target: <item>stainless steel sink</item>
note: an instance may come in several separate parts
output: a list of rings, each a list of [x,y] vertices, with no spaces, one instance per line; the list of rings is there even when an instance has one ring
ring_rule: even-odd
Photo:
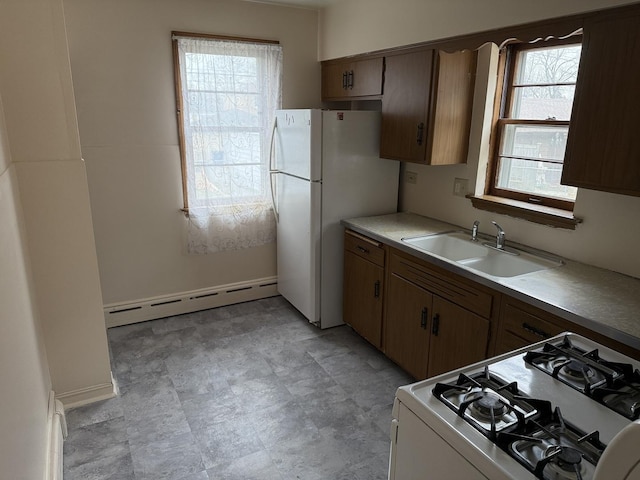
[[[551,268],[560,267],[563,263],[560,259],[554,259],[513,248],[503,251],[491,247],[481,243],[472,241],[469,234],[461,231],[455,231],[417,237],[403,238],[402,241],[416,248],[436,256],[458,263],[466,268],[496,277],[503,278],[513,277]]]

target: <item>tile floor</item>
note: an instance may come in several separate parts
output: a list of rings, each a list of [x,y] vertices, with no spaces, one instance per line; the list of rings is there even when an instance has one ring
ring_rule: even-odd
[[[69,435],[64,444],[64,480],[252,480],[374,480],[387,478],[390,418],[395,389],[412,379],[346,326],[323,330],[313,327],[280,296],[256,301],[107,330],[114,374],[120,391],[119,397],[67,411]]]

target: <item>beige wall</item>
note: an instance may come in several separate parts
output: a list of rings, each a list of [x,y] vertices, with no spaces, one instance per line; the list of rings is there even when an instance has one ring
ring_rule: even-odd
[[[205,255],[185,255],[184,239],[186,222],[181,212],[182,202],[170,32],[176,30],[280,40],[284,50],[283,106],[291,108],[320,106],[320,71],[317,59],[317,11],[230,0],[110,0],[65,0],[72,69],[83,155],[86,161],[104,301],[107,305],[272,276],[276,274],[274,245],[233,252]]]
[[[484,113],[483,106],[486,99],[491,55],[484,48],[477,83],[469,160],[467,165],[436,167],[407,164],[404,169],[418,173],[417,184],[401,183],[401,209],[436,218],[469,228],[474,220],[480,219],[482,232],[493,233],[495,229],[490,222],[495,219],[504,228],[509,239],[555,253],[561,256],[634,276],[640,278],[640,257],[634,253],[640,236],[640,223],[636,220],[640,209],[640,198],[579,189],[574,213],[585,220],[575,231],[556,229],[505,216],[474,209],[469,200],[453,195],[453,182],[455,177],[468,179],[471,189],[476,180],[479,165],[486,161],[489,131],[483,130]],[[632,2],[607,0],[581,0],[522,2],[505,2],[498,0],[480,2],[469,0],[426,2],[418,0],[398,0],[392,3],[381,0],[343,0],[326,9],[321,16],[320,39],[321,58],[330,58],[456,35],[545,18]]]
[[[539,0],[532,1],[488,0],[340,0],[321,11],[319,57],[322,60],[449,37],[511,25],[521,24],[543,19],[612,7],[637,2],[637,0]]]
[[[11,165],[2,108],[0,100],[0,306],[0,381],[2,388],[0,399],[0,411],[8,413],[0,416],[0,469],[2,478],[23,479],[44,479],[46,454],[48,396],[51,385],[45,351],[41,339],[36,313],[33,306],[32,288],[29,276],[29,270],[15,170]]]
[[[2,2],[0,13],[0,88],[6,125],[6,141],[11,161],[3,160],[3,180],[14,194],[3,199],[2,210],[8,220],[2,224],[18,255],[13,264],[0,263],[1,278],[12,278],[5,269],[21,270],[21,250],[27,251],[30,265],[29,284],[21,283],[25,300],[16,306],[16,321],[32,322],[33,315],[26,302],[26,296],[31,298],[39,320],[53,390],[67,401],[80,392],[86,397],[111,391],[110,368],[89,202],[87,183],[80,148],[61,0],[11,0]],[[12,335],[1,335],[1,350],[12,352],[16,346]],[[10,363],[19,372],[19,356]],[[25,226],[22,233],[16,226],[16,221]],[[33,332],[25,332],[26,339],[31,338]],[[33,382],[34,378],[25,378],[25,382]],[[3,242],[3,255],[7,252]]]

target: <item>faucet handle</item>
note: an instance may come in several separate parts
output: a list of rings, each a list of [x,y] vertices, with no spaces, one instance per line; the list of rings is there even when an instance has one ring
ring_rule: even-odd
[[[475,220],[473,224],[472,230],[472,234],[471,241],[477,241],[477,238],[479,226],[480,222],[477,220]]]

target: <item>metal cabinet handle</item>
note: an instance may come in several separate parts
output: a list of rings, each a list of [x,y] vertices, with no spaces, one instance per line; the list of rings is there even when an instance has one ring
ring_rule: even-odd
[[[416,142],[417,140],[417,145],[422,145],[423,141],[424,133],[424,123],[422,122],[418,124],[417,129],[417,135]]]
[[[348,78],[347,85],[349,89],[353,89],[354,85],[354,71],[352,70],[348,72]]]
[[[542,338],[548,338],[551,336],[545,332],[544,331],[537,328],[528,324],[528,323],[524,322],[521,327],[526,331]]]
[[[435,336],[438,336],[439,331],[439,327],[440,319],[439,314],[436,314],[433,318],[432,330],[432,334]]]
[[[369,254],[370,252],[369,250],[357,244],[356,249],[365,254]]]
[[[344,71],[342,75],[342,87],[345,91],[347,89],[348,83],[348,76],[347,71]]]
[[[421,316],[421,328],[425,329],[426,331],[427,326],[428,310],[426,307],[422,309]]]
[[[374,285],[374,296],[375,298],[379,298],[380,296],[380,282],[381,281],[377,280]]]

